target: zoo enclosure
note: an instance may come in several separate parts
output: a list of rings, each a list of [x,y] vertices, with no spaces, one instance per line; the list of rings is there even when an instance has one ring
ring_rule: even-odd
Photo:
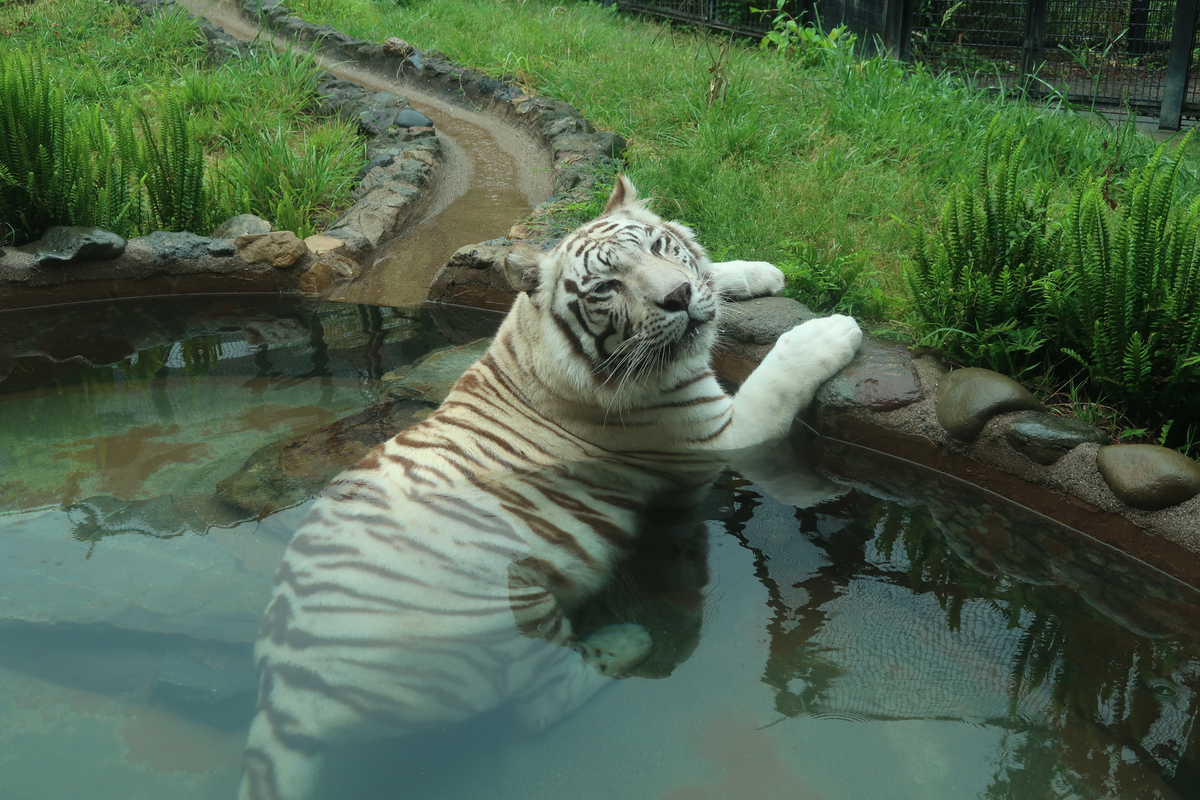
[[[978,85],[1006,89],[1018,88],[1035,97],[1062,96],[1077,104],[1101,107],[1128,107],[1140,114],[1158,117],[1160,128],[1179,130],[1183,116],[1200,117],[1200,77],[1193,68],[1198,0],[787,0],[783,9],[799,18],[820,23],[825,29],[844,24],[869,47],[885,49],[903,60],[918,60],[934,68],[962,75]],[[776,5],[772,0],[605,0],[607,5],[750,36],[763,36],[773,16],[751,10]]]

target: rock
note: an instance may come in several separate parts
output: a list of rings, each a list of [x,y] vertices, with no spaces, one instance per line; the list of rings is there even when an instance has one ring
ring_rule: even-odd
[[[278,231],[269,233],[244,235],[236,237],[236,245],[242,259],[248,263],[268,262],[279,268],[288,268],[309,253],[306,246],[292,231]]]
[[[169,650],[163,655],[152,683],[152,690],[157,697],[173,709],[225,730],[239,729],[248,724],[254,713],[258,692],[258,677],[251,665],[251,656],[247,652],[245,662],[212,666],[180,650]]]
[[[868,338],[864,338],[861,348],[849,365],[822,386],[817,393],[817,401],[830,407],[859,407],[882,411],[893,410],[922,400],[924,396],[908,347],[898,342]]]
[[[155,251],[160,259],[170,261],[194,260],[210,254],[211,246],[215,243],[212,239],[185,232],[172,232],[156,231],[138,239],[140,243],[150,245]],[[232,255],[233,251],[226,242],[220,242],[222,248],[228,250],[228,254]]]
[[[433,123],[431,119],[425,115],[411,108],[406,108],[399,112],[395,118],[395,124],[405,128],[420,127],[432,127]]]
[[[306,294],[317,295],[323,294],[332,287],[334,279],[331,265],[325,262],[319,261],[312,264],[300,277],[298,287],[300,291]]]
[[[952,436],[963,441],[973,441],[992,417],[1000,413],[1023,410],[1042,410],[1041,404],[1022,386],[1010,378],[990,370],[979,368],[966,368],[952,371],[940,376],[936,412],[938,423]]]
[[[212,239],[234,239],[240,236],[267,233],[271,232],[272,228],[269,222],[253,214],[240,214],[229,219],[219,225],[212,233]]]
[[[217,485],[216,492],[218,498],[261,519],[298,504],[315,494],[340,472],[363,458],[372,448],[419,419],[418,412],[426,408],[414,400],[382,402],[309,433],[267,445],[254,452],[237,472]]]
[[[197,639],[230,642],[252,642],[271,592],[272,578],[285,546],[276,536],[262,534],[279,526],[293,527],[296,519],[265,519],[256,534],[213,528],[205,536],[191,531],[165,539],[137,531],[130,516],[121,520],[121,530],[82,542],[71,533],[77,514],[54,510],[22,517],[4,529],[5,579],[0,584],[1,621],[17,621],[41,625],[59,624],[104,625],[127,630],[184,635]]]
[[[1200,465],[1178,451],[1154,445],[1140,444],[1119,444],[1101,448],[1097,460],[1097,467],[1114,494],[1123,502],[1136,508],[1152,511],[1185,502],[1200,493]]]
[[[742,343],[758,345],[773,345],[780,335],[815,316],[807,307],[793,299],[781,297],[764,297],[728,303],[723,308],[721,318],[722,334]]]
[[[469,245],[459,249],[437,273],[430,287],[429,299],[435,302],[507,311],[517,295],[508,280],[503,267],[504,259],[510,248],[507,243],[503,245]]]
[[[387,388],[385,397],[410,397],[435,405],[440,405],[462,374],[485,353],[492,340],[484,338],[464,345],[454,346],[433,351],[404,377]]]
[[[342,247],[344,247],[346,243],[342,240],[327,236],[315,234],[303,239],[304,243],[308,250],[315,255],[320,256]]]
[[[359,112],[357,116],[360,134],[367,136],[377,136],[385,132],[391,125],[395,124],[396,113],[393,109],[373,107]]]
[[[1045,465],[1051,465],[1077,445],[1087,442],[1107,444],[1109,440],[1108,436],[1093,426],[1081,420],[1047,414],[1039,414],[1014,422],[1005,432],[1005,436],[1014,448],[1036,462]]]
[[[433,127],[425,127],[414,126],[405,129],[403,136],[403,141],[415,141],[436,136],[436,133]]]
[[[383,47],[383,55],[391,57],[407,58],[413,55],[415,51],[414,47],[404,40],[396,37],[390,37],[385,40]]]
[[[49,229],[37,244],[35,258],[38,266],[55,266],[88,261],[111,260],[119,257],[125,250],[126,240],[114,233],[95,228],[79,226],[56,226]]]
[[[391,165],[395,159],[394,153],[384,152],[377,155],[359,170],[354,177],[354,183],[360,183],[375,167],[385,167]]]

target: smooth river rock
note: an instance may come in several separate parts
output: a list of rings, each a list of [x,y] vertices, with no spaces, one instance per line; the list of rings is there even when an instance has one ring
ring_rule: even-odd
[[[49,229],[37,244],[35,258],[38,266],[61,265],[87,261],[108,260],[118,258],[124,251],[127,243],[125,239],[114,233],[96,228],[77,226],[56,226]]]
[[[1154,511],[1184,502],[1200,493],[1200,465],[1180,452],[1160,446],[1144,444],[1120,444],[1101,448],[1097,461],[1097,467],[1112,491],[1122,502],[1139,509]]]
[[[1036,462],[1045,465],[1052,465],[1077,445],[1089,442],[1106,445],[1110,438],[1097,428],[1081,420],[1047,414],[1038,415],[1016,421],[1005,432],[1005,436],[1014,448]]]
[[[909,348],[900,343],[866,337],[853,361],[818,389],[817,400],[824,405],[834,407],[859,407],[882,411],[903,407],[919,401],[924,397]]]
[[[794,299],[782,297],[764,297],[729,303],[723,307],[720,322],[722,335],[743,343],[755,345],[773,345],[780,335],[796,326],[816,316],[811,310]]]
[[[945,373],[939,380],[936,414],[939,424],[954,438],[964,441],[973,441],[991,418],[1001,413],[1024,410],[1042,410],[1041,403],[1026,389],[1010,378],[993,371],[980,368],[965,368]]]
[[[252,235],[272,232],[272,225],[266,220],[252,214],[242,214],[232,217],[219,225],[212,233],[212,239],[232,239],[245,235]]]

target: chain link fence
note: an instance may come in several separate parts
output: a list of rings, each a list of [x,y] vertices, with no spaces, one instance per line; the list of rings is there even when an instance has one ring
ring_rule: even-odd
[[[1178,129],[1184,116],[1200,119],[1200,78],[1195,67],[1198,0],[788,0],[783,9],[797,18],[818,22],[825,29],[844,24],[871,50],[886,50],[901,58],[919,60],[936,69],[964,75],[978,85],[1010,89],[1019,87],[1033,96],[1059,96],[1086,106],[1130,108],[1141,114],[1159,117],[1160,128]],[[774,16],[772,0],[614,0],[620,8],[743,35],[762,37]],[[771,7],[766,13],[753,9]]]

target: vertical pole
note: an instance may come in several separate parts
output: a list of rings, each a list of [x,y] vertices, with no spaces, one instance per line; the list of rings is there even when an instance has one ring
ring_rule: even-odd
[[[1026,8],[1025,26],[1020,67],[1020,85],[1023,90],[1029,91],[1036,75],[1045,61],[1045,39],[1049,5],[1048,0],[1028,0]]]
[[[1181,126],[1182,107],[1187,88],[1196,19],[1197,0],[1177,0],[1174,22],[1165,80],[1163,100],[1160,111],[1159,128],[1166,130],[1179,130]]]
[[[884,11],[882,41],[884,49],[900,61],[909,61],[913,8],[914,4],[913,0],[885,0]]]
[[[1147,38],[1150,7],[1150,0],[1131,0],[1129,27],[1125,42],[1126,50],[1130,55],[1144,55],[1147,49],[1146,36]]]

